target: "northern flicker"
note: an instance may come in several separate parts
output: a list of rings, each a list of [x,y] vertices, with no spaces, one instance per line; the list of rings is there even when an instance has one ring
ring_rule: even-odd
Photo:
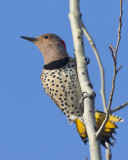
[[[75,58],[70,58],[66,50],[66,46],[64,41],[61,38],[54,34],[44,34],[40,36],[35,38],[25,37],[21,37],[34,43],[40,50],[44,58],[44,65],[43,70],[41,76],[41,80],[44,90],[60,109],[67,117],[70,123],[73,122],[76,124],[77,130],[80,136],[81,137],[85,144],[88,140],[86,129],[84,122],[83,115],[83,105],[79,105],[79,101],[81,98],[82,94],[77,75]],[[107,142],[112,145],[111,141],[110,143],[110,138],[114,139],[112,133],[116,133],[114,129],[118,128],[116,124],[113,122],[121,122],[122,118],[113,115],[109,115],[109,119],[101,133],[100,140],[101,144],[106,147],[104,142]],[[99,128],[104,120],[106,114],[100,111],[96,111],[95,116],[96,120],[97,128]]]

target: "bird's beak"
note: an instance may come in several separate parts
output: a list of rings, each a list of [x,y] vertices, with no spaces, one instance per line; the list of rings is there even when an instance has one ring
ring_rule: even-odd
[[[32,42],[38,41],[38,39],[36,38],[29,37],[21,36],[21,38],[28,40]]]

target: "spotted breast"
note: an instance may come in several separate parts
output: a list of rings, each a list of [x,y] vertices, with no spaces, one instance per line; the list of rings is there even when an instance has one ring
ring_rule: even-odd
[[[74,58],[70,58],[69,63],[68,63],[64,66],[62,68],[56,69],[51,70],[43,69],[41,76],[41,79],[43,87],[45,91],[56,104],[67,117],[70,123],[71,122],[73,121],[75,117],[79,117],[81,120],[81,118],[83,114],[83,110],[84,109],[80,108],[79,101],[81,97],[81,90],[79,84],[77,75],[76,70],[76,63]]]

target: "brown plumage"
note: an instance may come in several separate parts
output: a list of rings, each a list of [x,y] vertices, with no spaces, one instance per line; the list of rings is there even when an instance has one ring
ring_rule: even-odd
[[[35,38],[25,37],[21,37],[28,40],[36,44],[36,45],[40,50],[44,58],[44,67],[41,76],[41,80],[44,90],[55,103],[67,117],[69,121],[69,122],[73,122],[77,125],[77,130],[82,139],[86,144],[87,140],[87,135],[86,128],[84,124],[83,115],[83,106],[82,104],[80,108],[79,101],[80,99],[82,94],[77,75],[76,66],[76,62],[74,58],[69,57],[69,56],[66,50],[66,46],[64,41],[59,37],[57,35],[51,34],[44,34],[40,36]],[[122,121],[122,119],[118,117],[111,115],[110,114],[108,122],[106,124],[104,129],[101,134],[101,144],[105,146],[105,142],[111,143],[109,139],[109,138],[113,138],[112,133],[114,133],[117,127],[114,122],[118,122]],[[105,113],[97,111],[95,115],[96,118],[97,128],[99,128],[103,121],[105,117]]]

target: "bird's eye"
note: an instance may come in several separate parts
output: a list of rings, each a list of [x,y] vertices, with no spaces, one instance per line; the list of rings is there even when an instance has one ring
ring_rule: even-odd
[[[48,39],[48,36],[44,36],[44,39]]]

